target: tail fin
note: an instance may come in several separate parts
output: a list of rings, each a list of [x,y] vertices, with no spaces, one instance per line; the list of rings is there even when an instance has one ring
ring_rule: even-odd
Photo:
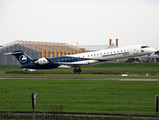
[[[29,63],[30,63],[30,61],[34,60],[31,58],[21,50],[16,50],[18,51],[14,51],[9,53],[5,53],[2,55],[14,55],[17,59],[22,65]]]

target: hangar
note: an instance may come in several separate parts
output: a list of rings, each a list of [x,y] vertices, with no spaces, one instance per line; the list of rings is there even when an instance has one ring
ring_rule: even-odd
[[[11,52],[17,50],[21,50],[23,51],[31,57],[35,59],[35,58],[48,57],[56,57],[65,55],[70,54],[75,54],[77,52],[84,52],[84,49],[82,49],[78,47],[68,44],[64,43],[46,42],[29,41],[17,40],[15,41],[14,41],[1,47],[0,50],[0,65],[19,65],[19,63],[14,56],[3,56],[3,53]]]

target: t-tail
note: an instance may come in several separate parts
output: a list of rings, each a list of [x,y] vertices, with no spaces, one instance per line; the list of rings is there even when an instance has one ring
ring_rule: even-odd
[[[22,66],[19,67],[23,67],[27,65],[33,61],[33,59],[31,58],[21,50],[16,50],[18,51],[14,51],[9,53],[5,53],[2,55],[14,55],[21,64]]]

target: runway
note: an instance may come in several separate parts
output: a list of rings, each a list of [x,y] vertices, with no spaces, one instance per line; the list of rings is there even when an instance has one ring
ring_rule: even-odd
[[[117,81],[159,81],[159,79],[142,79],[138,78],[134,79],[126,78],[55,78],[51,77],[50,79],[50,77],[46,78],[40,77],[0,77],[0,80],[4,79],[8,80],[6,79],[10,80],[8,79],[15,79],[30,80],[107,80],[114,81],[112,80]]]

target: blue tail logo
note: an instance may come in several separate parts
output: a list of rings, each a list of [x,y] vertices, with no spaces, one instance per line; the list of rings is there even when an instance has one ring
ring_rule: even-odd
[[[25,63],[27,61],[27,57],[25,55],[21,55],[19,58],[19,60],[21,63]]]

